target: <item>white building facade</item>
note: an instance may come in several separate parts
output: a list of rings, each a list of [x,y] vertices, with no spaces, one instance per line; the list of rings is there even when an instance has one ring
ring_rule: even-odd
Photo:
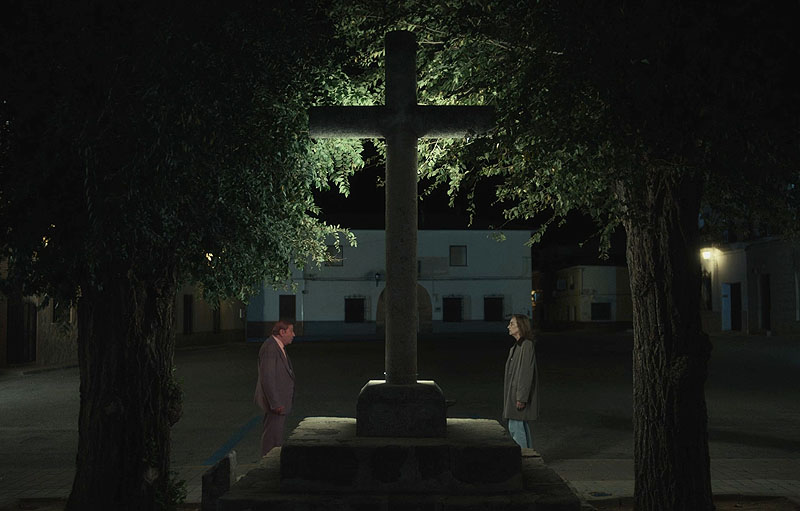
[[[704,248],[700,250],[701,266],[703,272],[701,310],[704,331],[712,333],[727,331],[761,335],[795,335],[800,333],[800,242],[773,238],[765,238],[756,240]]]
[[[461,230],[420,230],[418,237],[418,331],[424,333],[453,332],[502,332],[512,313],[531,314],[531,251],[525,244],[531,236],[529,231]],[[293,273],[295,289],[275,290],[266,284],[259,295],[253,297],[248,306],[248,338],[265,337],[272,323],[281,318],[291,318],[297,322],[297,330],[304,336],[382,336],[384,327],[385,251],[385,230],[351,230],[357,240],[357,247],[352,247],[343,242],[338,253],[332,242],[328,249],[338,260],[320,267],[310,265]]]

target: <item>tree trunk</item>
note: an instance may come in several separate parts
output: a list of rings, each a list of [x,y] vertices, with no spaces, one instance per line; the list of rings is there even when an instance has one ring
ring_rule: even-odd
[[[94,287],[82,287],[78,310],[78,339],[80,374],[79,440],[76,473],[66,509],[72,511],[91,509],[148,511],[165,508],[170,486],[170,428],[180,417],[180,393],[173,379],[174,329],[173,311],[177,283],[174,271],[163,270],[155,277],[140,278],[129,268],[117,268],[104,272],[108,277]]]
[[[697,241],[697,225],[701,188],[699,180],[692,176],[678,175],[674,169],[649,168],[644,190],[623,190],[623,199],[630,213],[624,222],[627,233],[627,254],[633,302],[634,336],[633,363],[633,402],[635,479],[634,506],[637,511],[713,510],[707,428],[707,412],[704,393],[711,343],[702,329],[700,319],[700,268]]]

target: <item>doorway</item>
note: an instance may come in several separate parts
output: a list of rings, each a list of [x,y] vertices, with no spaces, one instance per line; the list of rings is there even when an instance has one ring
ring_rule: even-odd
[[[443,297],[443,322],[461,322],[463,318],[462,311],[462,297]]]
[[[365,320],[365,298],[361,297],[355,297],[351,298],[345,298],[345,323],[363,323]]]
[[[770,278],[770,274],[761,274],[759,277],[760,312],[760,328],[766,331],[771,331],[771,301]]]
[[[731,311],[730,315],[731,325],[731,330],[738,331],[742,331],[742,306],[741,283],[731,283],[730,288],[730,301]]]
[[[736,282],[734,283],[723,283],[721,297],[721,331],[742,331],[742,306],[741,283]]]
[[[295,295],[279,295],[279,320],[287,320],[296,321],[296,299]]]
[[[33,362],[36,360],[37,310],[36,305],[21,298],[12,298],[8,300],[7,317],[7,363],[12,364]]]
[[[484,321],[504,321],[504,299],[501,295],[500,297],[484,297]]]

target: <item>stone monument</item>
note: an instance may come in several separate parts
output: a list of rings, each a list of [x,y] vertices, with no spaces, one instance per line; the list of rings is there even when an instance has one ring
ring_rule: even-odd
[[[419,106],[416,99],[416,44],[413,32],[397,31],[386,35],[386,102],[385,106],[321,107],[310,109],[310,133],[312,137],[384,138],[386,142],[386,323],[385,380],[370,380],[359,394],[356,418],[313,417],[304,419],[281,448],[276,448],[217,501],[218,511],[407,509],[454,510],[580,510],[580,501],[563,480],[531,449],[520,449],[498,422],[486,419],[447,419],[443,391],[432,381],[417,381],[416,317],[417,255],[417,138],[458,137],[487,130],[493,123],[493,110],[487,107]]]
[[[434,381],[417,381],[417,223],[417,139],[424,138],[462,137],[468,134],[484,132],[493,125],[494,112],[491,107],[469,106],[422,106],[417,104],[416,65],[416,41],[413,32],[397,31],[387,34],[385,42],[385,106],[316,107],[309,110],[310,137],[315,138],[383,138],[386,142],[386,175],[385,179],[386,209],[386,267],[385,380],[372,380],[365,385],[359,396],[357,406],[357,432],[358,436],[431,437],[444,436],[446,427],[445,400],[441,390]]]

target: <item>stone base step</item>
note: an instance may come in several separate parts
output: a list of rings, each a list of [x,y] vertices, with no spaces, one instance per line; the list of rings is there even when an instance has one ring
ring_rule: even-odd
[[[351,418],[305,418],[292,433],[282,449],[280,457],[280,490],[288,492],[397,493],[497,493],[517,491],[522,488],[520,448],[497,421],[482,419],[447,419],[446,436],[435,438],[385,437],[356,436],[356,421]]]
[[[279,510],[284,511],[315,510],[424,510],[428,511],[461,510],[499,510],[580,511],[580,499],[558,474],[546,466],[539,455],[531,449],[516,449],[516,466],[519,473],[518,485],[495,491],[485,484],[480,487],[465,485],[458,487],[445,485],[437,492],[432,486],[421,491],[387,491],[379,487],[354,490],[350,482],[333,488],[329,480],[350,481],[350,477],[335,476],[337,468],[334,458],[326,467],[319,463],[314,469],[296,469],[306,474],[302,477],[285,477],[289,475],[298,475],[297,471],[281,474],[287,447],[292,443],[288,440],[283,448],[273,449],[261,462],[259,467],[251,470],[231,487],[230,491],[221,497],[217,503],[219,511],[254,511]],[[323,446],[336,444],[324,439],[342,431],[342,427],[319,431],[314,436],[309,426],[298,432],[299,425],[289,440],[306,437],[302,444],[312,444],[315,437]],[[476,421],[465,419],[448,419],[448,437],[453,447],[459,444],[458,421]],[[369,438],[368,443],[375,442],[375,450],[388,445],[400,445],[397,438]],[[411,452],[436,439],[401,439],[413,446],[405,451]],[[481,457],[492,451],[476,451],[477,460],[473,467],[479,468]],[[497,467],[496,460],[483,457],[484,467]],[[407,461],[395,465],[406,471],[415,464]],[[322,484],[316,476],[310,476],[320,470],[325,472]],[[489,425],[479,420],[468,427],[484,425],[491,432]],[[347,429],[350,419],[343,419],[339,425]],[[303,455],[290,460],[289,465],[302,461]],[[310,421],[315,427],[319,430],[322,422]],[[380,477],[366,475],[363,481]],[[489,421],[502,429],[496,421]],[[450,421],[456,421],[454,429]],[[290,454],[287,459],[292,459],[295,455]],[[331,418],[316,418],[325,421]],[[454,459],[448,454],[445,459]]]

